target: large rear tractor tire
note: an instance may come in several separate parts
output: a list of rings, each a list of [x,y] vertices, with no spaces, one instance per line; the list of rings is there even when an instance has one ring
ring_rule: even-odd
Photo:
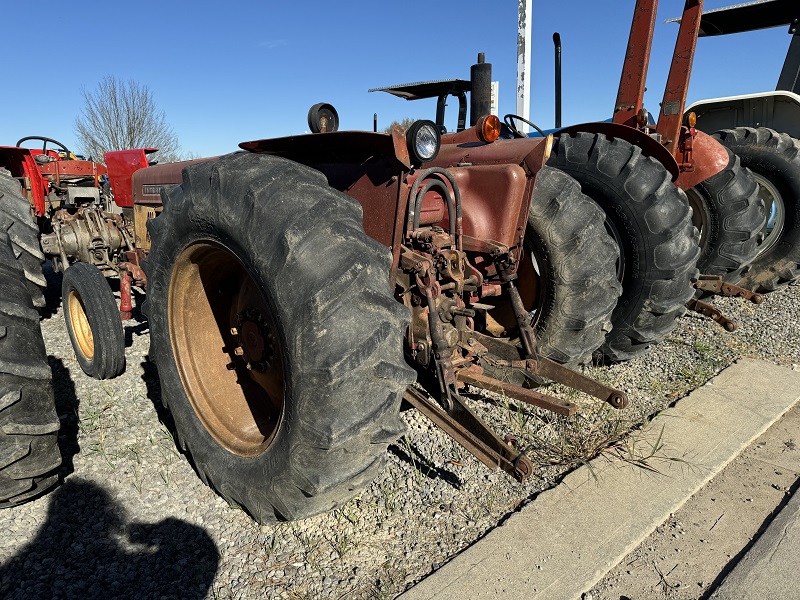
[[[763,230],[764,238],[758,255],[744,274],[739,285],[758,292],[770,292],[795,280],[800,276],[800,141],[784,133],[780,133],[768,128],[740,128],[718,131],[713,136],[740,157],[742,165],[751,170],[759,186],[759,195],[764,202],[767,220]]]
[[[728,150],[729,164],[724,170],[700,183],[686,192],[693,211],[692,219],[700,234],[701,254],[697,264],[700,274],[721,275],[725,282],[737,283],[758,253],[762,230],[766,222],[764,204],[758,193],[759,187],[750,171],[741,165],[740,157]]]
[[[151,356],[158,367],[163,399],[174,418],[178,442],[191,455],[199,475],[227,500],[244,507],[257,521],[294,520],[332,509],[368,485],[384,466],[387,446],[405,430],[398,413],[403,392],[416,376],[403,359],[402,336],[410,314],[393,297],[388,281],[391,253],[364,233],[361,207],[355,200],[330,188],[323,174],[288,160],[265,155],[236,153],[185,168],[182,186],[172,188],[165,197],[163,214],[148,223],[153,245],[144,267],[149,279],[145,307],[151,330]]]
[[[62,282],[62,301],[67,329],[76,358],[82,370],[91,377],[101,380],[114,378],[125,370],[125,352],[124,335],[119,310],[113,294],[105,277],[96,267],[85,263],[75,263],[65,271]]]
[[[46,306],[43,291],[47,284],[42,272],[42,264],[45,258],[39,243],[39,232],[34,219],[29,201],[22,196],[19,182],[15,179],[4,169],[0,169],[0,230],[8,234],[13,252],[25,274],[25,283],[35,307],[40,308]]]
[[[595,201],[605,212],[607,226],[619,246],[620,256],[617,272],[622,285],[622,293],[612,315],[612,329],[601,349],[605,356],[617,362],[639,356],[674,329],[677,317],[685,313],[685,303],[695,294],[691,283],[698,275],[696,265],[700,251],[697,231],[691,221],[691,210],[683,192],[673,185],[668,170],[654,158],[642,155],[640,148],[622,139],[609,139],[603,134],[580,133],[556,137],[548,165],[564,171],[579,182],[583,192]]]
[[[51,382],[52,374],[48,364],[37,312],[34,307],[26,283],[26,278],[6,231],[0,229],[0,509],[17,505],[41,495],[58,483],[57,467],[62,463],[58,445],[59,420],[56,413]],[[0,215],[7,216],[4,205],[0,203]]]
[[[544,166],[537,174],[535,188],[530,208],[525,243],[526,252],[519,270],[520,292],[526,307],[530,307],[540,354],[570,366],[590,362],[593,352],[603,344],[606,335],[611,329],[611,314],[621,293],[621,286],[616,276],[617,246],[604,227],[605,215],[593,200],[582,193],[577,182],[563,171]]]

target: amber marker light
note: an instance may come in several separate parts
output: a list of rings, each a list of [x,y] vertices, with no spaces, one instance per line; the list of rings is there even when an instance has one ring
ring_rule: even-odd
[[[547,161],[551,155],[554,142],[554,138],[553,134],[549,134],[546,138],[546,142],[543,162],[547,162]]]
[[[688,115],[687,119],[688,125],[690,128],[694,128],[696,124],[697,117],[695,113],[691,111]]]
[[[501,120],[495,115],[489,115],[480,118],[476,124],[476,129],[481,140],[487,143],[491,143],[499,138],[501,130]]]
[[[644,128],[648,123],[649,117],[649,113],[643,106],[637,114],[637,123],[640,128]]]

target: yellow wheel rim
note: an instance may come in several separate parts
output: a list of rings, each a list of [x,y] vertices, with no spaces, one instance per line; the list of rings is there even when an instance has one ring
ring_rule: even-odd
[[[91,361],[94,357],[95,349],[93,335],[83,302],[80,296],[75,290],[71,290],[68,295],[67,302],[67,309],[69,313],[71,329],[75,340],[80,352],[85,359]]]
[[[168,318],[173,354],[189,402],[203,425],[216,441],[231,452],[244,457],[259,455],[272,443],[284,413],[284,372],[281,343],[270,307],[257,283],[231,250],[215,242],[197,242],[183,250],[174,264],[168,296]]]

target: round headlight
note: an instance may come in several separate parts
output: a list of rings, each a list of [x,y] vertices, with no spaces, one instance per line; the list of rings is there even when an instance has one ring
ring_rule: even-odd
[[[437,155],[439,151],[441,143],[441,137],[438,128],[434,122],[427,120],[421,120],[413,123],[409,128],[406,134],[407,141],[410,157],[413,163],[418,165],[433,160]]]

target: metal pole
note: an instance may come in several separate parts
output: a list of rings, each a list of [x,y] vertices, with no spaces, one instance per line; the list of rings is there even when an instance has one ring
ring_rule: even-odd
[[[518,0],[518,7],[519,15],[518,19],[517,68],[517,99],[516,114],[530,121],[530,75],[531,33],[532,25],[531,21],[533,0]],[[527,124],[522,123],[520,128],[523,133],[528,133],[529,128]]]
[[[555,128],[561,128],[562,124],[562,50],[560,34],[556,31],[553,35],[555,58],[555,63],[554,67],[555,71]]]

